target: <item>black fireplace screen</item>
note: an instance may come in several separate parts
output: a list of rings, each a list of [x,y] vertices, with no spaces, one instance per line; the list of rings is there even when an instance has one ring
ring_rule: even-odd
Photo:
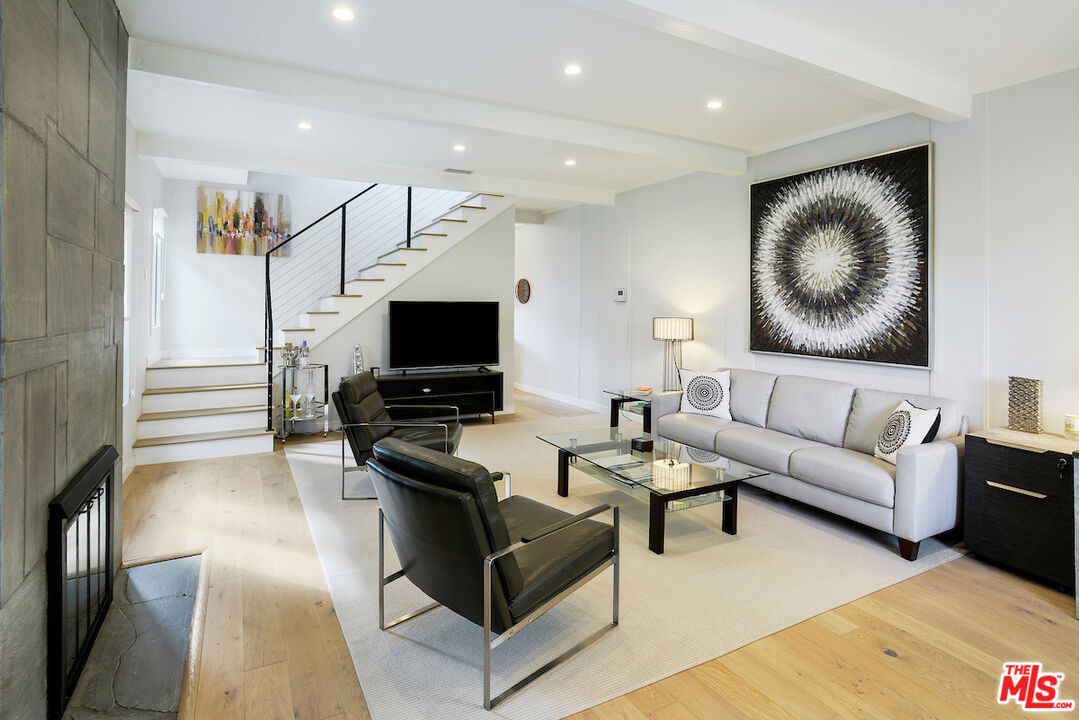
[[[48,633],[49,717],[58,720],[64,712],[112,600],[113,578],[111,531],[114,468],[118,453],[113,445],[102,448],[50,504],[47,570],[48,578]]]

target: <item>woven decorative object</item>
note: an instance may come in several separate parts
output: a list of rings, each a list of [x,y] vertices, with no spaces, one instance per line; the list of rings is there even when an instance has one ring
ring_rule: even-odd
[[[1042,385],[1041,380],[1013,376],[1009,376],[1009,400],[1008,429],[1034,433],[1042,433],[1041,420],[1041,395]]]

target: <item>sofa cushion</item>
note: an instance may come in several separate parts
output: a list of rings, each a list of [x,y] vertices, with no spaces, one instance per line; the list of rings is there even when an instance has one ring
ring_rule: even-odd
[[[956,436],[959,432],[962,418],[958,405],[953,401],[932,396],[859,388],[855,392],[843,442],[844,447],[872,455],[881,429],[898,404],[904,399],[920,408],[941,408],[940,426],[935,438],[944,439]]]
[[[820,447],[796,450],[790,458],[790,475],[807,483],[885,507],[893,507],[895,490],[895,466],[877,458],[845,448]]]
[[[742,423],[729,420],[722,420],[709,416],[684,413],[679,412],[662,416],[656,423],[656,428],[659,435],[683,444],[708,450],[714,450],[716,434],[720,431],[734,427],[743,427]]]
[[[722,431],[715,438],[716,452],[735,460],[772,472],[789,474],[789,458],[794,451],[805,448],[828,447],[819,443],[772,430],[748,426],[741,426]]]
[[[765,427],[771,398],[777,375],[753,370],[731,369],[731,414],[733,419],[745,423],[759,427]]]
[[[680,380],[684,388],[679,412],[711,416],[723,420],[731,420],[730,401],[730,384],[731,374],[729,370],[713,372],[702,372],[680,369]]]
[[[932,441],[939,429],[940,419],[940,408],[925,409],[915,407],[905,400],[900,403],[889,417],[879,433],[877,443],[874,450],[874,456],[895,466],[900,448]]]
[[[836,446],[843,446],[855,386],[845,383],[799,376],[785,375],[777,378],[773,392],[766,427],[787,434]]]

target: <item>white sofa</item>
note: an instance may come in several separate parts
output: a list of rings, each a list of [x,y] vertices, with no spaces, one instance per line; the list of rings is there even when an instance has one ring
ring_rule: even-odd
[[[805,377],[731,368],[730,404],[732,420],[679,412],[681,392],[664,392],[653,396],[651,412],[654,431],[661,436],[767,470],[770,474],[746,482],[897,536],[901,554],[907,561],[916,559],[920,541],[955,527],[960,517],[963,438],[967,424],[956,403],[942,398],[861,388],[845,383]],[[894,466],[873,456],[878,434],[895,406],[904,399],[921,408],[941,407],[941,423],[934,442],[902,448]]]

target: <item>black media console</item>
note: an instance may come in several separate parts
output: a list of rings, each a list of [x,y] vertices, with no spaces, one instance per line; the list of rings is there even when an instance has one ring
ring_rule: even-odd
[[[390,411],[393,420],[440,417],[453,417],[443,411],[424,408],[409,410],[399,406],[414,404],[454,405],[458,407],[462,416],[490,414],[493,424],[495,412],[503,409],[503,373],[499,371],[461,371],[383,375],[377,379],[378,389],[387,405],[394,406]]]

